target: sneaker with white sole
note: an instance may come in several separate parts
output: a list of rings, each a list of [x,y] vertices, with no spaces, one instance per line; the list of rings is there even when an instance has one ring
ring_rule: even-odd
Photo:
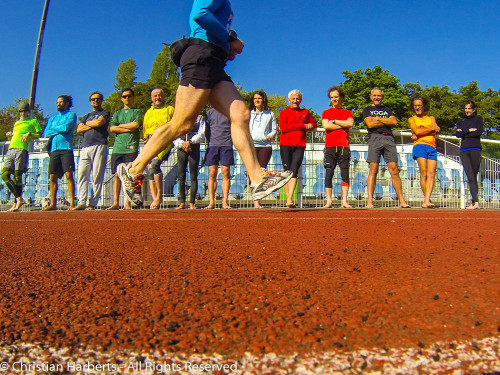
[[[292,177],[292,171],[280,171],[276,170],[274,171],[266,172],[261,181],[257,184],[252,184],[250,188],[251,190],[253,200],[256,201],[261,199],[284,186]]]
[[[143,205],[143,198],[141,192],[141,188],[144,177],[144,175],[140,174],[134,177],[128,171],[131,165],[131,163],[128,164],[122,163],[117,166],[117,172],[118,176],[122,182],[123,189],[127,200],[132,203],[139,207]]]

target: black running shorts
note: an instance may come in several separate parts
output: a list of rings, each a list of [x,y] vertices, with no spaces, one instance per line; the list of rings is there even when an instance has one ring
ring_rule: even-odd
[[[226,64],[227,54],[223,49],[210,43],[204,41],[200,39],[193,39],[190,44],[181,57],[181,76],[180,85],[186,87],[190,85],[200,89],[213,89],[216,84],[222,81],[227,81],[232,82],[231,78],[227,75],[224,69]]]

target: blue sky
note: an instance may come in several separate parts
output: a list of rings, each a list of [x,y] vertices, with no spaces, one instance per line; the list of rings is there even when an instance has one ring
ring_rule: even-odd
[[[269,94],[287,95],[288,91],[297,88],[304,93],[303,104],[319,114],[328,107],[327,88],[343,81],[342,71],[371,68],[380,65],[405,83],[419,81],[423,86],[448,85],[452,91],[476,79],[481,90],[500,90],[500,29],[499,22],[500,4],[499,0],[459,1],[371,1],[319,0],[315,1],[281,0],[261,1],[233,0],[234,28],[246,45],[244,53],[228,64],[227,71],[247,91],[263,87]],[[74,110],[80,117],[91,110],[87,97],[95,88],[108,96],[114,89],[116,71],[120,62],[133,57],[139,68],[138,81],[147,80],[154,60],[162,47],[162,42],[171,42],[189,33],[188,18],[192,2],[188,0],[123,0],[117,1],[51,0],[42,50],[36,100],[47,115],[55,114],[56,96],[69,93],[74,99]],[[15,98],[29,96],[35,51],[44,0],[0,0],[0,108],[11,104]]]

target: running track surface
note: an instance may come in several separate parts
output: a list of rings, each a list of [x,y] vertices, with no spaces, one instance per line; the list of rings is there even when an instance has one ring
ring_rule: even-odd
[[[500,294],[499,240],[500,214],[496,211],[400,210],[262,210],[71,212],[4,213],[0,215],[0,340],[4,346],[31,343],[46,347],[105,352],[124,351],[174,353],[218,353],[229,358],[239,358],[246,352],[258,356],[268,352],[285,355],[359,350],[363,348],[426,348],[439,343],[453,346],[453,342],[498,337],[500,328],[499,310]]]

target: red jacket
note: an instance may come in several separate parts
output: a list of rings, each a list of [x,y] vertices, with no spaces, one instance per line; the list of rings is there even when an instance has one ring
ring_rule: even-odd
[[[280,145],[291,146],[296,146],[305,148],[306,142],[306,132],[305,124],[311,123],[315,128],[317,125],[316,121],[310,113],[308,109],[293,109],[289,107],[280,113],[279,125],[281,133],[280,140]]]

